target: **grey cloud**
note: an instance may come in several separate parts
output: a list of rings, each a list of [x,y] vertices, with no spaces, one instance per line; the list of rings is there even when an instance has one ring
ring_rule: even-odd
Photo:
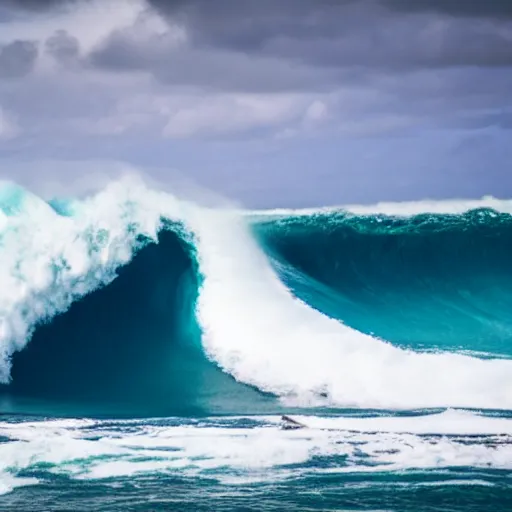
[[[55,59],[63,64],[70,64],[78,58],[80,51],[80,45],[78,39],[64,30],[58,30],[49,38],[45,41],[45,48],[48,53],[52,55]]]
[[[207,0],[148,0],[150,4],[169,13],[186,15],[197,15],[198,11],[210,14],[221,14],[225,17],[236,17],[237,13],[244,12],[252,17],[267,13],[267,18],[285,18],[287,14],[302,14],[320,9],[336,9],[342,4],[362,2],[367,0],[281,0],[278,4],[270,0],[246,0],[239,2],[232,0],[211,1]],[[461,17],[470,16],[499,18],[500,17],[512,17],[512,3],[508,0],[374,0],[386,7],[401,11],[426,12],[439,12]],[[45,10],[60,5],[89,2],[91,0],[4,0],[7,6],[36,10]]]
[[[307,66],[341,68],[356,66],[391,70],[424,67],[440,68],[454,66],[512,66],[512,21],[508,22],[508,14],[512,13],[512,2],[508,0],[467,1],[445,0],[282,0],[278,3],[271,0],[215,0],[148,0],[149,4],[171,20],[185,27],[193,50],[213,51],[218,50],[272,59],[286,59],[292,63],[303,63]],[[153,56],[147,47],[139,48],[135,39],[128,31],[123,34],[113,34],[103,46],[94,53],[91,62],[115,69],[153,69],[155,75],[168,78],[178,76],[175,81],[179,83],[180,70],[168,71],[173,62],[166,64],[159,44],[166,41],[154,40]],[[62,0],[18,0],[15,5],[47,7],[74,2]],[[225,57],[215,57],[211,59],[226,62]],[[177,57],[166,47],[170,51],[169,62]],[[473,19],[470,15],[491,19]],[[222,64],[218,72],[226,74]],[[182,55],[188,49],[181,48]]]
[[[240,3],[229,0],[148,0],[152,5],[162,13],[185,25],[197,44],[228,47],[239,51],[258,52],[274,42],[284,40],[315,44],[328,41],[338,41],[353,33],[361,34],[371,42],[379,43],[379,37],[387,28],[390,18],[401,20],[417,29],[434,18],[439,21],[440,15],[450,14],[448,21],[464,21],[469,16],[493,19],[489,21],[506,20],[512,16],[512,2],[508,0],[484,0],[480,1],[446,0],[282,0],[278,3],[268,0],[248,0]],[[491,52],[494,48],[487,46],[486,34],[469,24],[466,28],[477,44]],[[410,42],[411,33],[395,31],[392,36],[406,48]],[[457,23],[453,30],[464,29],[463,23]],[[497,27],[487,25],[487,29],[495,33]]]
[[[39,11],[43,11],[64,5],[65,6],[71,6],[77,3],[86,3],[91,0],[4,0],[5,6],[17,9]]]
[[[98,47],[91,52],[87,57],[87,63],[100,68],[109,69],[116,71],[149,70],[172,49],[172,42],[170,45],[168,39],[164,37],[154,38],[148,46],[148,41],[139,41],[133,36],[132,31],[123,30],[114,32]]]
[[[503,130],[512,130],[512,110],[507,112],[496,112],[473,117],[469,116],[466,121],[466,127],[473,129],[480,129],[484,128],[495,127],[499,128]]]
[[[443,0],[383,0],[383,3],[393,8],[404,11],[427,12],[439,12],[461,17],[468,16],[500,18],[512,18],[512,2],[509,0]]]
[[[498,27],[490,21],[416,16],[393,15],[369,1],[317,2],[282,2],[276,14],[272,12],[267,2],[237,4],[237,9],[227,9],[228,2],[205,3],[201,0],[167,2],[152,0],[172,21],[185,24],[190,43],[177,46],[171,35],[143,39],[138,37],[137,26],[113,34],[90,55],[90,64],[113,70],[145,70],[166,83],[233,89],[265,90],[300,89],[345,83],[354,74],[376,71],[400,71],[423,68],[445,68],[463,66],[501,67],[512,65],[512,27]]]
[[[381,102],[392,112],[406,114],[429,121],[436,125],[448,124],[452,127],[470,128],[477,123],[485,123],[489,116],[512,105],[512,73],[508,69],[496,68],[483,72],[477,68],[459,68],[433,73],[427,69],[401,75],[390,75],[382,74],[371,81],[372,87],[386,99]],[[375,111],[375,107],[370,105],[370,110]]]
[[[370,19],[357,30],[348,31],[330,39],[319,37],[311,40],[286,38],[280,37],[268,43],[263,50],[265,53],[302,61],[314,66],[323,66],[343,68],[350,67],[361,67],[386,70],[404,70],[418,68],[439,68],[465,66],[495,67],[512,65],[512,34],[497,31],[495,26],[490,23],[463,22],[459,20],[442,20],[418,18],[410,19],[388,18],[376,22]]]
[[[336,2],[282,2],[276,17],[271,14],[270,3],[245,3],[251,10],[246,25],[241,4],[232,11],[227,10],[227,2],[220,1],[210,8],[200,0],[160,4],[160,11],[171,21],[186,27],[188,39],[179,43],[172,36],[172,22],[168,34],[152,36],[135,26],[112,34],[89,55],[88,64],[97,68],[120,71],[142,71],[152,74],[163,87],[194,87],[207,92],[215,91],[264,92],[284,93],[299,91],[321,95],[332,91],[334,97],[342,90],[340,98],[329,105],[329,115],[342,125],[343,136],[368,126],[383,128],[383,123],[400,128],[405,122],[420,129],[439,127],[467,129],[486,124],[498,108],[512,104],[512,60],[510,26],[490,20],[463,19],[427,14],[402,14],[384,9],[372,1]],[[365,92],[362,102],[343,92],[347,87]],[[287,5],[294,16],[282,15]]]
[[[31,41],[27,41],[17,40],[0,48],[0,79],[11,78],[17,78],[22,77],[28,74],[32,71],[36,61],[38,53],[37,44]]]
[[[170,21],[177,21],[186,27],[188,39],[177,42],[170,22],[168,33],[151,34],[151,26],[142,19],[132,27],[114,32],[89,54],[80,58],[80,48],[72,35],[60,30],[46,41],[45,49],[61,62],[81,62],[86,77],[88,67],[110,71],[127,72],[126,82],[139,70],[157,78],[143,86],[150,97],[159,90],[164,94],[234,92],[273,93],[307,92],[313,96],[342,91],[339,102],[328,103],[329,116],[349,129],[351,125],[393,123],[407,119],[420,127],[445,126],[463,128],[482,123],[499,108],[512,104],[512,74],[507,67],[512,64],[512,56],[506,30],[493,30],[507,26],[490,20],[461,19],[430,14],[404,13],[382,7],[374,1],[282,0],[277,10],[273,1],[239,2],[192,0],[167,3],[151,0]],[[50,101],[36,101],[26,118],[39,116],[40,125],[47,128],[49,118],[59,117],[59,127],[68,131],[65,119],[116,115],[115,109],[108,111],[122,95],[117,89],[100,103],[96,94],[71,93],[67,86],[65,98],[54,92],[59,109]],[[16,112],[22,110],[32,95],[37,99],[43,89],[40,83],[36,92],[28,91],[22,102],[3,93]],[[351,95],[344,95],[343,90],[351,87],[368,93],[360,102]],[[54,84],[50,83],[44,91],[50,97]],[[87,113],[75,112],[77,104],[86,109]],[[19,98],[21,93],[13,88],[12,94]],[[475,66],[488,66],[484,72]]]
[[[301,13],[317,11],[321,9],[337,9],[341,4],[354,3],[363,3],[367,0],[303,0],[299,1],[283,0],[278,4],[269,0],[247,0],[243,2],[228,1],[218,2],[210,2],[206,0],[149,0],[150,3],[163,10],[174,14],[180,11],[190,14],[203,10],[215,15],[216,11],[225,15],[229,15],[241,9],[252,15],[265,12],[270,16],[275,16],[279,17],[285,13]],[[470,16],[499,18],[500,17],[512,17],[512,3],[508,0],[375,0],[381,5],[394,10],[420,12],[438,12],[463,17]]]
[[[386,13],[375,0],[304,0],[300,1],[282,0],[277,4],[270,0],[235,2],[224,0],[209,2],[205,0],[148,0],[156,9],[171,20],[185,26],[192,44],[199,47],[221,48],[253,55],[262,54],[281,57],[278,50],[281,45],[285,45],[289,48],[297,46],[298,50],[292,56],[300,60],[302,56],[299,52],[308,45],[329,47],[356,32],[364,32],[378,20],[382,21],[386,17]]]
[[[252,55],[220,49],[215,50],[178,44],[169,35],[153,37],[142,42],[128,30],[114,33],[99,47],[88,56],[88,64],[94,67],[118,71],[146,71],[151,73],[162,83],[180,86],[189,86],[228,91],[233,90],[249,92],[288,91],[309,89],[322,90],[328,88],[336,80],[331,70],[320,71],[278,59],[270,55]]]
[[[370,7],[376,7],[371,0],[304,0],[300,1],[282,0],[277,4],[271,0],[251,0],[243,2],[235,2],[227,0],[212,2],[205,0],[149,0],[150,4],[166,15],[179,22],[185,24],[198,43],[218,45],[245,51],[253,51],[261,49],[266,42],[280,36],[292,37],[296,39],[304,37],[309,39],[319,36],[329,38],[338,34],[347,27],[343,16],[347,5]]]

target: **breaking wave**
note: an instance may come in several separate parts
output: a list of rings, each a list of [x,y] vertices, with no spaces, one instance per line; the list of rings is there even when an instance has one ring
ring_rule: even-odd
[[[149,413],[232,410],[237,411],[271,410],[279,397],[285,404],[388,409],[455,407],[512,409],[512,323],[510,316],[512,275],[509,263],[512,252],[512,203],[491,198],[477,202],[419,203],[311,211],[242,212],[231,208],[207,208],[149,188],[138,178],[124,178],[88,198],[46,201],[9,182],[0,185],[0,372],[2,400],[14,409],[24,403],[59,398],[63,404],[81,399],[102,403],[107,411],[113,404],[140,405]]]

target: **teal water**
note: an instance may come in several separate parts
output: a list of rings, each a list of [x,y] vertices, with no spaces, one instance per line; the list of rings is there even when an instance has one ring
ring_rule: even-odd
[[[151,244],[143,248],[128,265],[119,269],[117,278],[107,286],[74,303],[67,312],[38,327],[27,347],[13,355],[12,379],[8,386],[0,386],[5,410],[13,413],[75,415],[155,416],[172,415],[192,416],[228,412],[243,412],[250,403],[253,410],[268,411],[272,400],[250,388],[237,384],[232,377],[223,372],[205,358],[200,343],[200,331],[195,319],[194,310],[200,277],[196,273],[185,242],[171,229],[160,232],[157,244]]]
[[[278,418],[224,418],[196,419],[175,419],[135,421],[100,421],[32,424],[3,421],[0,425],[3,434],[17,435],[19,439],[7,441],[0,450],[10,446],[32,457],[32,463],[17,473],[19,488],[1,497],[0,510],[34,510],[34,502],[39,510],[283,510],[467,510],[476,511],[509,510],[512,503],[510,492],[510,471],[483,465],[477,467],[454,465],[443,469],[432,467],[414,468],[414,453],[409,448],[410,464],[401,465],[399,452],[413,444],[417,452],[435,447],[441,452],[456,449],[467,454],[478,452],[481,459],[501,441],[499,436],[454,436],[366,433],[343,430],[332,431],[313,429],[307,432],[285,432],[277,427]],[[58,451],[51,457],[34,448],[30,429],[34,430]],[[311,453],[304,461],[305,448]]]
[[[273,260],[278,273],[300,298],[326,314],[343,322],[360,331],[375,335],[402,346],[427,349],[469,350],[512,356],[512,270],[510,257],[512,253],[512,215],[482,208],[459,215],[424,214],[403,218],[375,215],[362,217],[340,212],[302,216],[288,216],[259,222],[253,227]]]
[[[512,220],[507,203],[478,205],[452,213],[357,214],[345,211],[247,213],[203,208],[128,180],[116,182],[91,198],[46,201],[10,184],[0,190],[0,510],[508,510],[512,508],[512,269]],[[303,422],[305,429],[288,429],[283,413]]]

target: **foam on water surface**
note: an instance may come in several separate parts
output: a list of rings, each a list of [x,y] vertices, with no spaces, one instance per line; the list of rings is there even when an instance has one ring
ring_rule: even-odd
[[[350,473],[417,470],[422,471],[440,471],[452,468],[512,469],[512,419],[486,416],[467,412],[448,411],[444,413],[411,417],[375,417],[359,418],[299,417],[310,426],[301,430],[283,430],[280,417],[228,418],[213,418],[193,421],[180,419],[127,421],[68,420],[64,421],[0,422],[0,435],[6,439],[0,445],[0,484],[5,493],[17,485],[33,485],[37,482],[31,474],[57,474],[74,479],[96,480],[147,474],[174,474],[189,478],[213,479],[227,485],[248,482],[296,479],[308,473]]]

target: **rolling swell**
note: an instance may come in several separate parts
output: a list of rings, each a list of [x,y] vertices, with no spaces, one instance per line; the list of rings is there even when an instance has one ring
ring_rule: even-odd
[[[284,216],[260,220],[252,226],[280,276],[298,297],[329,316],[340,320],[359,331],[378,336],[397,344],[418,349],[452,349],[512,355],[512,215],[482,208],[469,211],[463,215],[424,214],[407,217],[392,217],[384,215],[357,215],[339,212]]]

